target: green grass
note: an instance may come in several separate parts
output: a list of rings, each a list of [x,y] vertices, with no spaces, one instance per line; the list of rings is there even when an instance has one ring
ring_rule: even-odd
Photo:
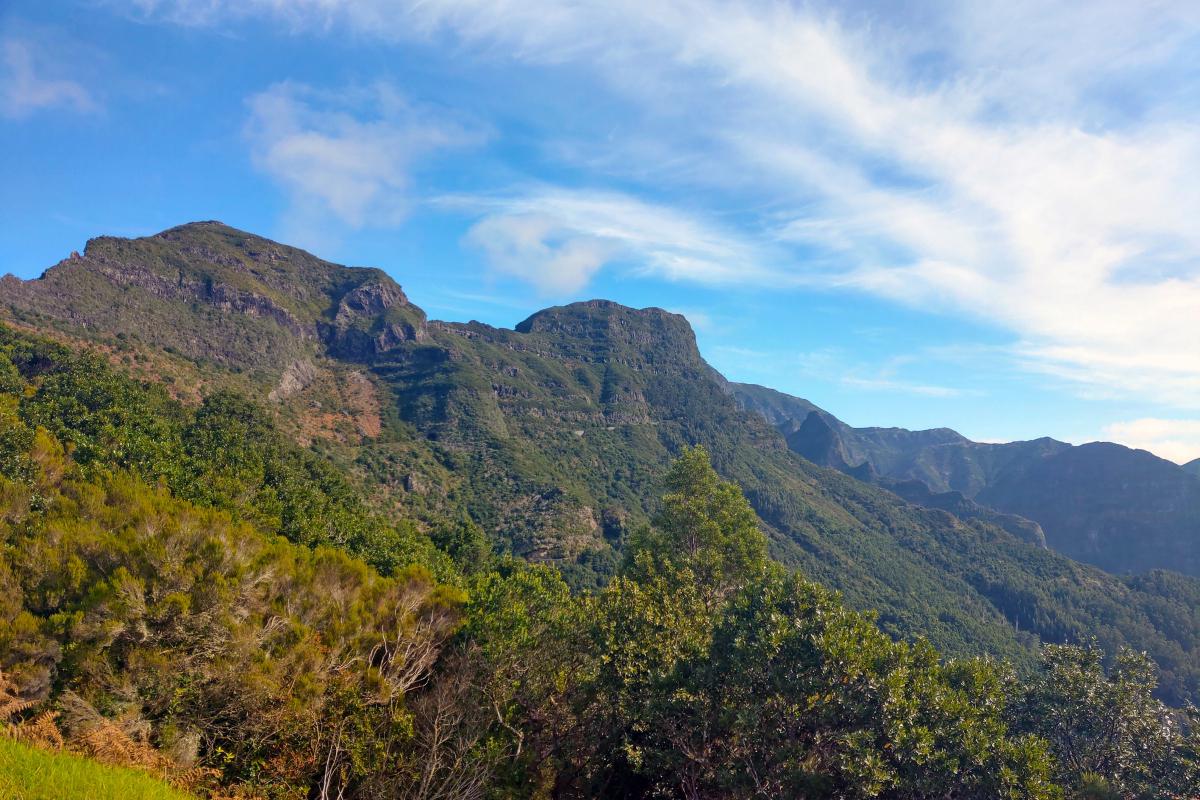
[[[17,743],[0,736],[0,797],[10,800],[194,800],[193,796],[173,789],[164,783],[136,770],[107,766],[77,755],[44,751]]]

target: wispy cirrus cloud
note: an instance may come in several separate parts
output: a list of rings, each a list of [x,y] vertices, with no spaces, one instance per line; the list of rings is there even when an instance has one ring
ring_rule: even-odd
[[[792,281],[788,273],[770,268],[767,248],[700,216],[619,193],[549,188],[534,188],[506,197],[449,197],[440,199],[440,204],[483,214],[467,233],[466,242],[482,251],[494,268],[534,284],[546,294],[566,294],[582,289],[601,268],[610,263],[621,263],[629,270],[669,280],[688,280],[712,285],[782,283]]]
[[[325,0],[157,3],[139,0],[140,12],[196,23],[253,15],[274,19],[291,31],[341,29],[400,43],[415,37],[452,40],[482,63],[553,67],[569,65],[635,110],[620,142],[566,130],[558,153],[590,154],[576,163],[598,183],[653,174],[676,182],[655,191],[689,198],[708,188],[712,206],[735,207],[757,218],[738,234],[755,254],[790,247],[793,283],[857,291],[998,325],[1012,333],[1014,353],[1027,367],[1106,391],[1140,394],[1182,408],[1200,408],[1200,192],[1200,114],[1197,108],[1200,6],[1168,3],[1082,2],[954,3],[894,16],[886,4],[803,4],[715,0],[493,3],[482,0]],[[612,259],[641,260],[649,270],[708,282],[724,260],[672,258],[650,237],[633,234],[605,237],[572,220],[577,196],[560,192],[561,209],[487,212],[472,236],[502,269],[562,290],[581,285]],[[780,269],[741,270],[743,281],[778,287]]]
[[[0,40],[0,116],[16,120],[24,119],[38,112],[63,109],[76,113],[92,113],[99,110],[99,105],[90,92],[79,82],[63,75],[53,59],[48,59],[45,45],[27,39],[8,37]]]
[[[799,353],[739,354],[737,348],[732,348],[733,354],[772,364],[776,369],[781,363],[795,376],[849,388],[856,391],[943,399],[978,394],[975,390],[933,383],[910,375],[912,365],[937,357],[929,352],[889,357],[880,361],[864,360],[838,347],[828,347]],[[720,352],[730,348],[718,348]]]

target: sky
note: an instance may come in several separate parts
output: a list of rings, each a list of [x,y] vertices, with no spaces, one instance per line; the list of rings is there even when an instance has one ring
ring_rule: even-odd
[[[31,279],[97,235],[142,236],[189,221],[213,219],[307,249],[337,263],[383,267],[433,317],[510,327],[541,307],[597,297],[676,311],[690,319],[705,358],[727,376],[805,397],[854,425],[953,428],[981,442],[1036,438],[1118,441],[1182,463],[1200,455],[1200,5],[1193,2],[795,2],[676,0],[0,0],[0,271]]]

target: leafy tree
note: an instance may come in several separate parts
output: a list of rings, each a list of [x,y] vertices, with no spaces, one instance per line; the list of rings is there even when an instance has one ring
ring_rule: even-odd
[[[1095,795],[1105,786],[1125,797],[1171,797],[1194,789],[1200,782],[1200,770],[1195,759],[1195,729],[1190,742],[1183,738],[1178,717],[1153,697],[1157,669],[1146,655],[1125,648],[1118,652],[1110,669],[1105,669],[1105,652],[1094,643],[1086,645],[1047,645],[1042,652],[1041,670],[1031,681],[1017,713],[1018,726],[1047,739],[1057,760],[1057,778],[1064,784]]]
[[[963,662],[944,667],[930,646],[898,644],[880,632],[868,617],[845,608],[837,595],[767,564],[764,538],[738,489],[717,479],[703,449],[687,450],[668,475],[668,490],[654,528],[638,535],[626,576],[617,579],[598,597],[592,633],[598,664],[595,680],[584,689],[589,702],[584,717],[597,719],[599,750],[590,788],[602,787],[614,796],[744,797],[749,796],[1056,797],[1045,746],[1033,737],[1011,735],[1004,717],[1010,684],[1001,668],[988,662]]]
[[[712,466],[706,449],[698,446],[686,449],[672,465],[663,482],[666,490],[652,526],[635,533],[629,548],[628,574],[634,578],[647,578],[657,572],[689,573],[710,611],[747,582],[763,574],[768,564],[766,540],[759,528],[758,518],[736,484],[720,480]]]
[[[462,572],[468,574],[479,572],[487,567],[491,557],[491,549],[486,535],[480,527],[464,513],[454,521],[445,523],[435,527],[430,533],[430,538],[437,548],[448,555]]]

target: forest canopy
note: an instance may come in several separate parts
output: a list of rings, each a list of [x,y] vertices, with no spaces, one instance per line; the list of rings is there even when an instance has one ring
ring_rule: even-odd
[[[601,589],[574,592],[556,569],[493,555],[469,518],[424,526],[381,513],[339,471],[282,437],[265,411],[235,394],[217,393],[192,410],[113,371],[96,358],[5,330],[0,336],[0,704],[11,736],[46,740],[48,723],[64,745],[101,758],[132,752],[165,776],[189,776],[196,791],[232,790],[268,798],[676,797],[739,798],[755,796],[922,798],[1188,797],[1200,783],[1200,734],[1189,711],[1168,708],[1152,696],[1158,671],[1146,656],[1129,650],[1107,654],[1089,645],[1048,645],[1031,673],[991,658],[944,660],[928,643],[896,641],[830,591],[771,561],[759,521],[737,485],[720,479],[702,448],[686,449],[661,480],[661,501],[651,523],[631,535],[619,573]]]

